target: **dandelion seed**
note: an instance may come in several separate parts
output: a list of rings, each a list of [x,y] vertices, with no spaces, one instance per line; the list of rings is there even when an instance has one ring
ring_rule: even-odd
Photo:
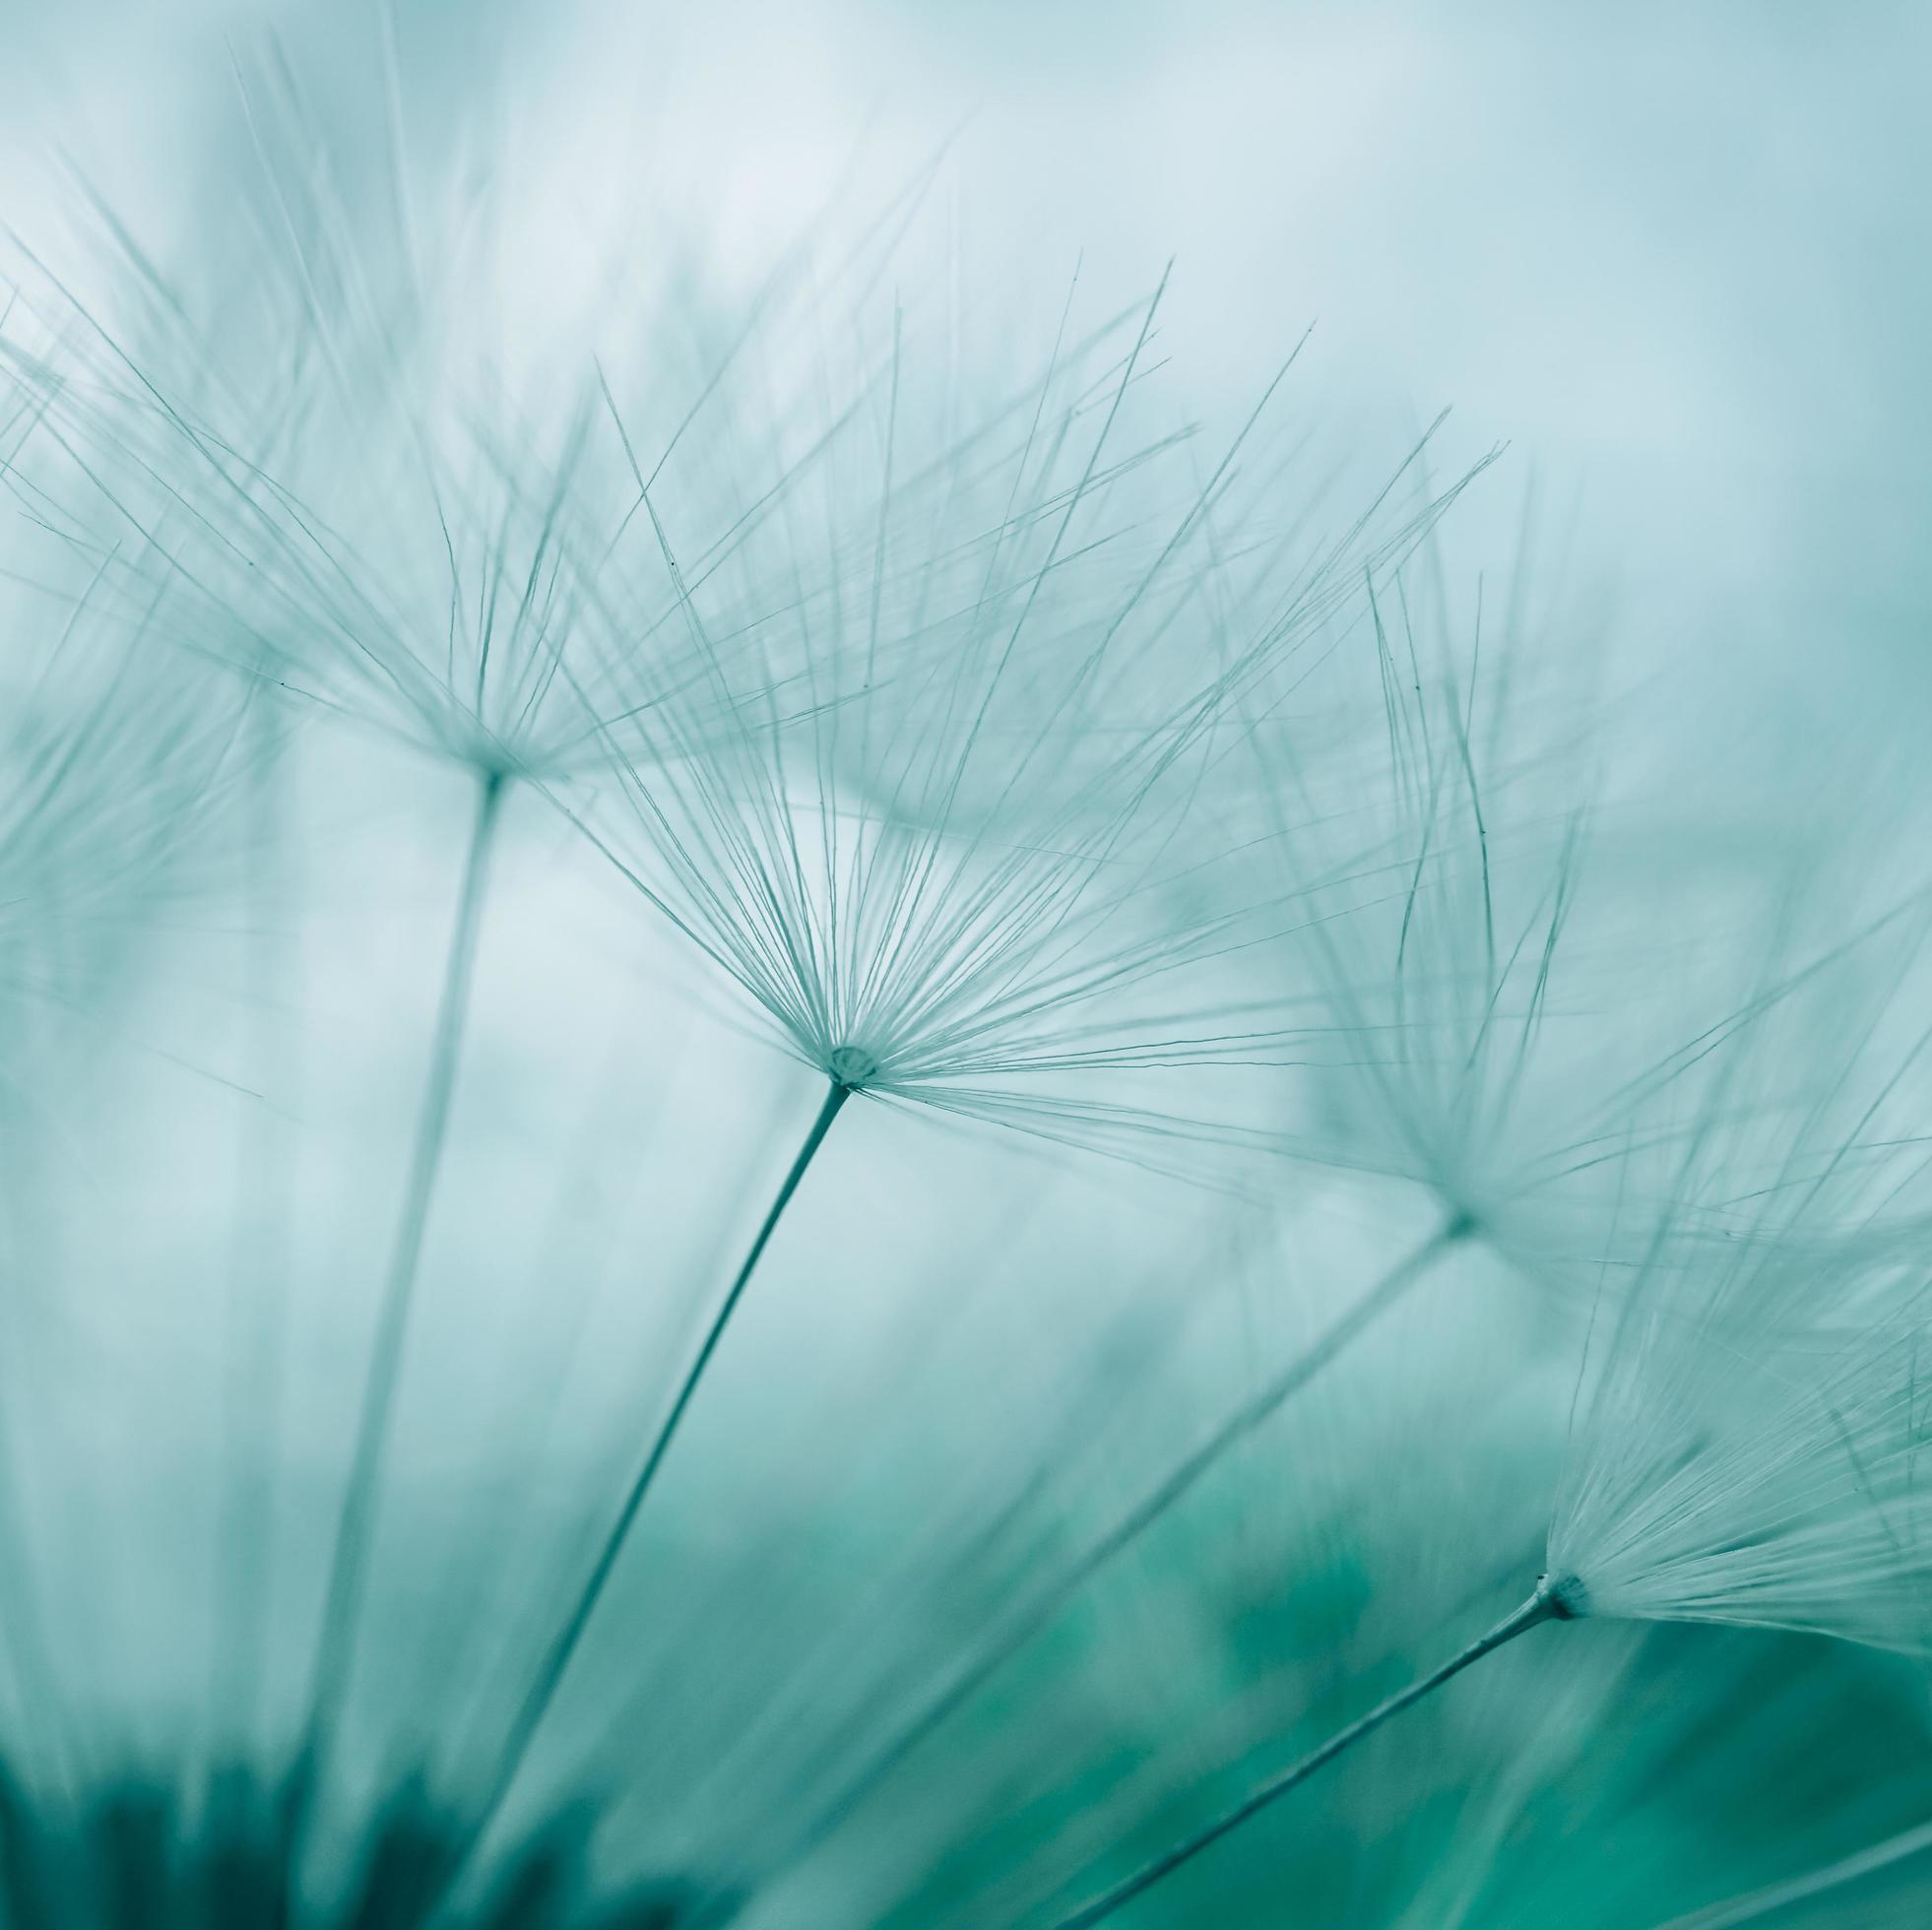
[[[1449,1660],[1352,1722],[1229,1812],[1061,1921],[1061,1930],[1090,1930],[1463,1670],[1540,1624],[1585,1617],[1744,1623],[1920,1650],[1932,1640],[1932,1574],[1914,1466],[1923,1429],[1910,1355],[1899,1342],[1923,1326],[1921,1270],[1887,1249],[1848,1244],[1831,1294],[1821,1298],[1821,1253],[1815,1241],[1784,1242],[1837,1205],[1888,1203],[1896,1185],[1851,1157],[1924,1044],[1922,1039],[1888,1075],[1819,1171],[1806,1159],[1835,1114],[1813,1098],[1757,1203],[1757,1236],[1724,1251],[1683,1236],[1709,1176],[1748,1172],[1732,1139],[1729,1079],[1720,1075],[1687,1147],[1676,1151],[1676,1187],[1652,1234],[1642,1278],[1618,1300],[1552,1514],[1545,1571],[1521,1606]],[[1744,1107],[1738,1133],[1759,1133],[1770,1109]],[[1828,1096],[1852,1083],[1856,1054],[1825,1082]]]
[[[1082,526],[1107,488],[1111,438],[1151,335],[1158,290],[1113,379],[1098,388],[1053,357],[1018,449],[992,481],[998,512],[978,525],[946,465],[909,491],[881,490],[869,542],[834,551],[831,583],[797,609],[805,705],[781,713],[769,675],[742,690],[712,640],[640,471],[635,479],[706,676],[706,713],[742,720],[737,733],[694,732],[675,697],[641,720],[656,754],[616,764],[642,835],[610,850],[638,889],[767,1016],[789,1049],[827,1078],[827,1095],[741,1267],[712,1315],[574,1605],[539,1667],[481,1810],[481,1831],[503,1800],[561,1683],[696,1391],[783,1212],[845,1105],[855,1095],[981,1119],[1077,1144],[1220,1134],[1182,1116],[1059,1094],[1041,1080],[1251,1060],[1262,1048],[1239,1032],[1174,1036],[1171,1015],[1132,1009],[1133,991],[1214,959],[1235,942],[1238,909],[1174,930],[1161,893],[1219,723],[1242,691],[1352,601],[1357,563],[1373,570],[1402,552],[1443,502],[1398,517],[1392,534],[1364,519],[1303,560],[1293,584],[1238,646],[1214,637],[1214,663],[1188,662],[1182,691],[1161,694],[1130,662],[1145,628],[1198,620],[1183,557],[1260,414],[1257,410],[1190,508],[1131,576],[1099,575],[1100,602],[1076,591],[1106,545]],[[902,567],[893,533],[931,524],[921,496],[937,482],[949,512],[940,548],[925,538]],[[966,810],[968,780],[993,772],[986,802]],[[931,631],[909,652],[880,648],[925,627]],[[898,438],[896,413],[885,430],[888,478]],[[1128,703],[1158,723],[1122,723]]]

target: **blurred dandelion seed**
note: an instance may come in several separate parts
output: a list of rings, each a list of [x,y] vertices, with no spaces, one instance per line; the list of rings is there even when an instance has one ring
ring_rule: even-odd
[[[1772,1108],[1734,1109],[1734,1085],[1749,1061],[1725,1061],[1686,1140],[1665,1142],[1674,1170],[1637,1279],[1615,1294],[1600,1362],[1587,1346],[1578,1376],[1581,1405],[1551,1515],[1544,1573],[1527,1600],[1486,1634],[1260,1784],[1241,1802],[1058,1923],[1057,1930],[1089,1930],[1191,1861],[1457,1674],[1545,1621],[1584,1617],[1743,1623],[1923,1651],[1932,1640],[1916,1456],[1924,1430],[1911,1363],[1898,1342],[1922,1330],[1927,1313],[1922,1268],[1888,1247],[1843,1250],[1840,1305],[1878,1307],[1876,1322],[1837,1336],[1812,1304],[1821,1254],[1800,1236],[1832,1204],[1882,1212],[1898,1188],[1850,1158],[1931,1034],[1893,1064],[1815,1173],[1806,1155],[1839,1123],[1816,1101],[1784,1127],[1775,1183],[1758,1198],[1755,1238],[1718,1248],[1698,1237],[1695,1219],[1708,1176],[1749,1171],[1734,1135],[1762,1134]],[[1757,1023],[1824,984],[1843,1006],[1861,987],[1845,968],[1899,924],[1896,911],[1828,958],[1791,974],[1752,1007]],[[1848,1054],[1827,1067],[1830,1093],[1856,1089],[1856,1066],[1877,1026],[1852,1019]],[[1882,1009],[1889,987],[1863,990]]]

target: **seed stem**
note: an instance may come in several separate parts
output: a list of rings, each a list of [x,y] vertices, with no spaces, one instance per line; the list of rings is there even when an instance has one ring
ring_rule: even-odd
[[[451,933],[429,1065],[420,1102],[403,1207],[387,1272],[361,1403],[355,1448],[341,1512],[315,1664],[306,1740],[306,1753],[319,1751],[347,1687],[373,1534],[402,1357],[428,1219],[446,1141],[453,1094],[466,1025],[490,856],[506,779],[499,771],[483,777],[464,869],[457,911]]]
[[[210,1702],[218,1722],[232,1723],[233,1736],[214,1735],[215,1748],[250,1745],[258,1716],[266,1662],[274,1487],[280,1445],[276,1432],[288,1298],[286,1248],[292,1169],[290,1142],[273,1108],[244,1118],[236,1168],[241,1202],[230,1259],[228,1352],[224,1394],[229,1460],[217,1535],[216,1623]],[[286,1100],[293,1073],[278,1006],[290,999],[296,967],[286,929],[290,902],[285,815],[288,772],[282,760],[279,723],[258,704],[247,714],[253,730],[248,775],[253,821],[245,849],[244,886],[252,930],[247,961],[252,1020],[246,1041],[259,1082]]]
[[[1569,1617],[1558,1586],[1545,1576],[1528,1599],[1489,1631],[1419,1681],[1387,1699],[1256,1790],[1233,1810],[1151,1862],[1111,1891],[1061,1920],[1055,1930],[1090,1930],[1294,1788],[1397,1714],[1428,1696],[1462,1670],[1543,1621]]]
[[[553,1640],[510,1727],[490,1788],[464,1845],[463,1861],[479,1842],[510,1789],[576,1652],[648,1494],[722,1337],[778,1224],[853,1088],[834,1079],[818,1113],[717,1311],[639,1469],[568,1617]]]

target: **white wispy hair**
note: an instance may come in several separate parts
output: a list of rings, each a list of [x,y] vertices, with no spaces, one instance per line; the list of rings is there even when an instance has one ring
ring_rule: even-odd
[[[621,766],[631,818],[603,835],[630,877],[762,1012],[791,1051],[839,1087],[1118,1149],[1151,1128],[1187,1130],[1185,1109],[1097,1099],[1068,1081],[1079,1075],[1277,1062],[1298,1029],[1225,1005],[1182,976],[1267,941],[1297,895],[1216,867],[1235,846],[1198,806],[1208,774],[1240,734],[1239,700],[1349,612],[1367,576],[1394,561],[1441,507],[1391,483],[1368,513],[1329,533],[1312,518],[1255,551],[1266,588],[1249,601],[1220,597],[1211,519],[1239,518],[1230,497],[1258,410],[1197,491],[1164,523],[1149,522],[1128,493],[1151,450],[1127,441],[1124,411],[1141,378],[1159,294],[1136,315],[1125,354],[1107,333],[1078,356],[1061,345],[1031,396],[984,432],[929,453],[897,350],[868,487],[841,488],[857,519],[829,504],[825,564],[758,642],[795,651],[796,677],[727,661],[701,597],[685,596],[687,634],[706,667],[698,725],[675,699],[639,721],[654,757]],[[672,535],[659,522],[667,565],[682,579]],[[722,713],[743,728],[706,733],[702,718]]]
[[[1929,1435],[1916,1376],[1928,1303],[1920,1216],[1910,1204],[1927,1163],[1903,1125],[1923,1098],[1918,1067],[1932,1030],[1911,1034],[1906,985],[1928,923],[1922,895],[1797,971],[1778,972],[1730,1019],[1675,1056],[1673,1075],[1650,1094],[1663,1119],[1632,1118],[1633,1199],[1652,1202],[1647,1244],[1633,1269],[1617,1260],[1622,1242],[1607,1239],[1598,1331],[1592,1327],[1540,1576],[1514,1612],[1263,1781],[1216,1818],[1060,1920],[1060,1930],[1092,1930],[1476,1663],[1537,1627],[1583,1617],[1737,1624],[1814,1633],[1908,1651],[1932,1647],[1932,1541],[1916,1462]],[[1697,1102],[1688,1126],[1668,1116],[1692,1092]]]
[[[1672,1190],[1633,1277],[1606,1295],[1584,1356],[1574,1434],[1552,1517],[1547,1566],[1571,1612],[1792,1628],[1912,1650],[1932,1642],[1932,1528],[1918,1472],[1929,1421],[1917,1371],[1931,1306],[1916,1201],[1925,1164],[1914,1137],[1899,1128],[1918,1105],[1917,1064],[1930,1033],[1899,1049],[1891,984],[1859,983],[1842,955],[1832,972],[1808,981],[1785,1025],[1754,1044],[1747,1075],[1714,1077],[1694,1125],[1671,1149]],[[1888,921],[1885,936],[1911,958],[1924,926],[1923,908],[1913,903]],[[1825,1002],[1851,1045],[1835,1052],[1818,1033]],[[1790,1078],[1809,1042],[1817,1074]]]
[[[1748,1248],[1729,1263],[1707,1250],[1679,1264],[1655,1263],[1618,1314],[1601,1377],[1591,1391],[1552,1522],[1547,1563],[1572,1612],[1656,1620],[1727,1622],[1809,1631],[1911,1650],[1932,1643],[1932,1541],[1918,1465],[1929,1437],[1918,1363],[1927,1338],[1923,1264],[1849,1254],[1839,1261],[1809,1248],[1790,1257]],[[1753,1318],[1752,1295],[1780,1291],[1816,1295],[1820,1331],[1809,1341],[1786,1331],[1772,1307]],[[1867,1326],[1844,1324],[1851,1310],[1876,1298],[1898,1308]],[[1728,1292],[1743,1296],[1737,1308],[1718,1304]]]
[[[1716,1040],[1752,1022],[1733,990],[1738,939],[1717,914],[1663,928],[1643,916],[1646,885],[1633,904],[1618,803],[1605,789],[1629,737],[1627,708],[1593,694],[1589,670],[1575,670],[1576,642],[1592,637],[1593,610],[1526,538],[1498,594],[1478,575],[1453,587],[1440,532],[1369,597],[1374,648],[1359,655],[1378,686],[1380,754],[1326,769],[1296,754],[1294,720],[1257,725],[1251,807],[1294,873],[1332,878],[1286,949],[1296,995],[1326,1023],[1328,1046],[1305,1057],[1302,1115],[1283,1130],[1283,1146],[1302,1162],[1398,1179],[1425,1190],[1457,1239],[1474,1238],[1549,1284],[1589,1288],[1600,1276],[1606,1238],[1640,1254],[1643,1235],[1618,1218],[1630,1153],[1650,1132],[1677,1134],[1670,1110]]]
[[[1311,1120],[1286,1141],[1298,1159],[1411,1181],[1433,1192],[1449,1222],[1502,1250],[1546,1254],[1557,1227],[1569,1227],[1598,1201],[1608,1176],[1596,1160],[1639,1045],[1616,1016],[1552,997],[1575,961],[1566,955],[1582,878],[1588,778],[1572,772],[1554,808],[1536,794],[1545,767],[1568,747],[1522,714],[1518,637],[1485,638],[1480,586],[1471,610],[1451,623],[1435,547],[1370,599],[1386,754],[1334,775],[1310,772],[1276,733],[1257,741],[1256,793],[1291,866],[1341,879],[1295,936],[1291,960],[1337,1042],[1331,1057],[1310,1056]]]
[[[676,497],[682,529],[701,533],[686,568],[733,630],[794,587],[785,556],[766,557],[775,510],[827,428],[864,399],[864,379],[822,412],[774,393],[767,339],[814,331],[826,293],[787,258],[761,293],[731,318],[671,259],[653,290],[624,290],[537,358],[512,347],[496,230],[516,213],[514,192],[460,146],[435,169],[407,163],[400,145],[371,159],[320,127],[288,73],[266,58],[240,70],[247,158],[218,204],[246,242],[222,273],[163,265],[90,189],[90,247],[57,268],[15,239],[42,341],[11,350],[13,365],[86,486],[60,510],[67,539],[97,559],[112,552],[123,602],[140,603],[157,580],[170,591],[161,628],[311,706],[383,731],[491,777],[562,781],[612,754],[648,755],[628,719],[678,688],[688,729],[703,715],[702,678],[641,502],[633,445],[604,407],[609,388],[594,354],[601,331],[618,378],[635,363],[649,408],[630,423],[661,497]]]
[[[182,865],[227,796],[226,770],[244,709],[243,694],[224,678],[164,675],[141,629],[97,606],[98,579],[75,589],[37,591],[8,610],[0,644],[0,954],[16,989],[69,997],[87,974],[141,929],[168,891],[187,882]]]

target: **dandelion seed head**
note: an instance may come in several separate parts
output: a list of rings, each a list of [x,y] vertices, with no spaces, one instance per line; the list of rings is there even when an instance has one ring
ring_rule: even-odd
[[[831,1077],[839,1084],[853,1090],[862,1090],[879,1078],[882,1068],[877,1059],[865,1048],[849,1044],[837,1047],[828,1055],[827,1067]]]
[[[1155,459],[1171,442],[1138,422],[1136,374],[1154,314],[1151,301],[1075,351],[1059,344],[1044,375],[962,436],[955,407],[919,408],[910,345],[895,344],[879,447],[845,434],[826,463],[824,559],[801,558],[792,607],[753,626],[729,655],[707,599],[693,591],[681,612],[702,673],[649,714],[647,758],[617,763],[630,818],[609,810],[587,825],[652,903],[761,1009],[793,1054],[844,1085],[1082,1143],[1240,1141],[1223,1122],[1191,1117],[1175,1092],[1181,1068],[1279,1064],[1302,1032],[1256,1014],[1241,968],[1287,917],[1280,878],[1209,805],[1244,728],[1240,703],[1357,611],[1364,580],[1438,508],[1389,494],[1388,519],[1357,519],[1337,543],[1311,524],[1256,549],[1258,580],[1220,597],[1214,522],[1264,513],[1226,498],[1235,453],[1261,418],[1257,410],[1209,480],[1171,490]],[[1097,1076],[1149,1075],[1137,1089],[1101,1098],[1080,1088]],[[670,531],[663,532],[666,570],[686,580]],[[727,728],[687,723],[687,695]]]
[[[1889,986],[1860,981],[1871,961],[1838,948],[1832,971],[1801,970],[1790,981],[1849,1030],[1853,1048],[1843,1052],[1792,997],[1777,1031],[1758,1037],[1734,1078],[1715,1072],[1699,1119],[1655,1149],[1665,1170],[1641,1264],[1605,1282],[1585,1345],[1572,1438],[1548,1540],[1550,1571],[1578,1578],[1591,1612],[1634,1619],[1729,1622],[1815,1632],[1910,1651],[1932,1642],[1932,1522],[1916,1470],[1932,1435],[1915,1376],[1927,1319],[1922,1257],[1914,1242],[1883,1237],[1889,1216],[1918,1175],[1917,1148],[1898,1145],[1882,1124],[1911,1068],[1884,1053],[1869,1076],[1860,1054],[1882,1032]],[[1787,1079],[1806,1104],[1779,1104]]]
[[[1547,1601],[1550,1615],[1559,1620],[1578,1619],[1590,1613],[1589,1590],[1582,1580],[1575,1575],[1553,1576],[1547,1572],[1538,1577],[1536,1592],[1539,1597]]]
[[[588,319],[533,365],[503,340],[499,264],[453,220],[433,267],[395,224],[425,183],[384,177],[350,188],[366,158],[333,153],[270,62],[242,73],[248,119],[268,136],[235,190],[266,205],[268,241],[193,309],[109,209],[93,277],[29,257],[27,312],[60,348],[40,354],[0,343],[71,474],[40,514],[84,554],[113,553],[112,589],[129,608],[164,587],[158,626],[192,652],[225,660],[296,708],[375,731],[495,781],[586,779],[615,756],[648,757],[640,720],[669,690],[680,690],[684,735],[712,728],[681,612],[687,589],[702,587],[727,650],[791,593],[793,538],[775,526],[807,450],[784,401],[753,395],[748,324],[712,313],[688,286],[669,319],[641,298],[609,330]],[[606,399],[645,365],[652,407],[616,422]],[[665,525],[675,532],[690,575],[668,574],[656,543]],[[486,230],[507,212],[488,193],[470,212]],[[468,203],[476,184],[438,178],[432,191]]]

